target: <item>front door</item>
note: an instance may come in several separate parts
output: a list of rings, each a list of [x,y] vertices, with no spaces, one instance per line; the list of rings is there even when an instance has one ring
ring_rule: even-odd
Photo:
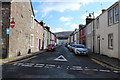
[[[39,39],[39,51],[41,48],[41,39]]]
[[[97,36],[97,53],[101,54],[100,53],[100,36]]]

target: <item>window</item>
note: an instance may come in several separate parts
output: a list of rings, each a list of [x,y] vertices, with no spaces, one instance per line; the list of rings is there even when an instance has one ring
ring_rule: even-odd
[[[30,47],[34,47],[34,35],[32,34],[30,34]]]
[[[109,24],[110,25],[114,24],[113,23],[113,10],[112,9],[108,12]]]
[[[119,22],[119,9],[118,5],[112,8],[108,11],[108,25],[111,25],[115,23]]]
[[[40,47],[39,46],[39,40],[37,36],[36,38],[36,48]]]
[[[38,23],[36,23],[36,33],[40,32],[38,31],[39,29]]]
[[[35,16],[31,15],[31,28],[34,29],[34,17]]]
[[[119,20],[119,9],[117,5],[114,9],[114,23],[117,23]]]
[[[108,34],[108,47],[109,49],[113,49],[113,34]]]
[[[99,27],[99,18],[97,18],[96,23],[97,28],[96,26],[97,30]]]

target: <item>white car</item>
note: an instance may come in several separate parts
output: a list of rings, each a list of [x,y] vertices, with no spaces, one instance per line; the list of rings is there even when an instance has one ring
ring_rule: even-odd
[[[88,53],[88,49],[84,46],[86,45],[78,44],[73,48],[74,54],[79,55],[87,55]]]

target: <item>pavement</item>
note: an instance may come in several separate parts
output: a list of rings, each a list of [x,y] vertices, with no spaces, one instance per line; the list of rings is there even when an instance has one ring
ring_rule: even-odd
[[[94,53],[90,53],[89,55],[90,57],[99,61],[113,67],[119,69],[120,71],[120,60],[116,58],[109,57],[105,55],[101,54]]]
[[[19,56],[13,58],[7,59],[0,61],[0,65],[3,65],[10,62],[15,61],[21,60],[27,58],[31,57],[32,56],[36,56],[34,55],[40,54],[44,52],[45,52],[45,50],[41,50],[43,51],[40,51],[28,54]]]

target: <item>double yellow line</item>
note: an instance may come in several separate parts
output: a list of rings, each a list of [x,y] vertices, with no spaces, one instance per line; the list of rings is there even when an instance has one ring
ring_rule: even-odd
[[[36,56],[32,56],[34,57],[27,58],[19,61],[8,63],[9,64],[17,63],[30,60],[31,59],[38,57]]]
[[[120,70],[120,69],[110,66],[97,60],[92,58],[91,60],[97,63],[98,64],[99,64],[104,67],[109,68],[113,70]]]

